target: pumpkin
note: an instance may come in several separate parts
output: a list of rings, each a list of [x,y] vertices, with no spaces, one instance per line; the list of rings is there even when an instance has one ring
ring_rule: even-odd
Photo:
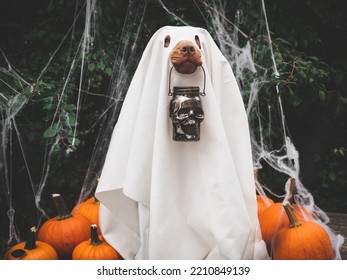
[[[280,228],[288,226],[289,222],[288,216],[284,214],[283,206],[284,205],[280,202],[273,204],[260,213],[258,217],[262,235],[262,237],[266,244],[269,254],[271,251],[271,244],[273,236],[277,233]],[[292,206],[299,220],[302,221],[313,218],[312,214],[303,206],[294,203]],[[296,187],[296,183],[295,178],[291,177],[289,180],[288,196],[287,197],[288,201],[293,201],[293,194]]]
[[[84,216],[90,220],[92,224],[96,224],[98,229],[98,234],[101,234],[99,224],[99,213],[100,203],[98,199],[94,197],[91,197],[84,202],[77,204],[73,209],[71,213],[72,215],[79,214]]]
[[[28,239],[24,242],[19,243],[10,248],[5,255],[5,260],[57,260],[58,258],[57,252],[55,250],[52,246],[44,242],[38,241],[36,239],[36,234],[37,230],[35,226],[30,229],[30,235]]]
[[[274,201],[272,199],[262,195],[256,195],[257,200],[258,212],[258,218],[262,212],[263,213],[269,206],[270,206],[274,204]]]
[[[264,240],[267,246],[269,253],[271,252],[271,244],[273,236],[283,227],[289,226],[289,220],[287,216],[284,212],[282,202],[277,202],[279,203],[275,203],[263,211],[259,216],[259,222],[261,230],[263,240]],[[299,204],[293,204],[292,206],[295,213],[300,221],[306,221],[304,220],[313,216],[308,211],[302,206],[297,205]]]
[[[88,239],[89,237],[89,228],[91,223],[86,217],[77,214],[73,215],[68,211],[63,198],[58,194],[53,194],[52,196],[55,203],[58,214],[57,216],[46,221],[41,227],[38,232],[37,239],[44,242],[49,243],[57,251],[59,259],[71,259],[71,255],[73,250],[79,243]]]
[[[258,180],[258,173],[259,173],[258,169],[255,169],[254,172],[254,179],[257,190],[259,194],[256,195],[257,203],[257,209],[258,216],[266,209],[270,206],[274,204],[274,201],[266,196]]]
[[[334,250],[329,236],[326,230],[319,224],[313,221],[300,222],[291,207],[288,204],[284,206],[289,221],[289,225],[280,229],[274,237],[272,244],[272,258],[276,260],[330,260],[334,259]]]
[[[82,242],[75,247],[72,254],[72,259],[75,260],[118,260],[122,259],[118,252],[105,241],[104,241],[102,236],[98,235],[97,226],[96,224],[92,224],[90,232],[91,232],[91,239]]]

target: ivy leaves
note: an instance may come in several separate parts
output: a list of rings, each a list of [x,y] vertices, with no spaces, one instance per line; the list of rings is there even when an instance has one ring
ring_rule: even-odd
[[[77,137],[78,133],[74,133],[74,128],[77,124],[76,116],[75,112],[77,107],[73,104],[68,104],[64,106],[64,109],[60,109],[59,117],[57,122],[53,124],[44,131],[43,136],[45,138],[53,138],[58,137],[58,143],[67,150],[71,152],[71,151],[75,150],[80,143],[80,141]],[[47,106],[43,108],[46,109],[52,106]]]
[[[294,49],[289,42],[278,38],[273,41],[275,51],[276,61],[280,75],[277,81],[281,91],[285,95],[287,95],[290,103],[293,107],[297,107],[301,105],[304,100],[309,102],[318,101],[324,104],[328,102],[329,92],[326,88],[325,85],[330,78],[330,76],[333,70],[326,64],[321,61],[316,57],[307,55]]]

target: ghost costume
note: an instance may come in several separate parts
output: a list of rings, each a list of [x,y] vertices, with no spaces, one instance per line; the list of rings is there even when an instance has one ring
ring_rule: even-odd
[[[100,227],[105,240],[111,245],[126,259],[163,259],[167,260],[180,259],[259,259],[268,258],[264,244],[261,240],[257,217],[257,208],[248,122],[241,95],[230,65],[220,51],[207,31],[200,28],[167,26],[158,30],[150,40],[140,61],[129,88],[117,123],[114,129],[100,179],[95,194],[100,201]],[[172,66],[169,57],[172,49],[179,40],[189,40],[195,43],[195,36],[199,36],[201,44],[202,64],[206,73],[206,95],[201,98],[204,114],[204,120],[200,126],[200,140],[195,142],[179,142],[172,139],[172,123],[169,117],[169,72]],[[173,70],[171,77],[171,86],[193,86],[203,88],[203,69],[200,66],[194,74],[181,74]],[[164,39],[168,34],[172,38],[169,47],[164,47]]]

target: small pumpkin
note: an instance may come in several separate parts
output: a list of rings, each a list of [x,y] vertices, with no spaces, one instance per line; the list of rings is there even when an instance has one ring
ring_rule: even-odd
[[[75,247],[72,254],[72,259],[75,260],[118,260],[122,259],[118,252],[105,241],[101,235],[98,235],[97,226],[96,224],[92,224],[90,229],[91,235],[90,239],[82,242]]]
[[[330,260],[334,259],[334,250],[329,236],[325,229],[319,224],[313,221],[300,222],[291,207],[287,203],[284,207],[286,214],[290,222],[288,226],[280,229],[274,237],[272,244],[272,258],[276,260]]]
[[[72,215],[79,214],[83,216],[84,216],[90,220],[92,224],[96,224],[98,229],[98,234],[101,234],[99,224],[99,214],[100,204],[99,200],[95,197],[91,197],[85,201],[76,205],[73,209],[71,213]]]
[[[30,235],[28,239],[24,242],[19,243],[10,248],[5,255],[5,260],[57,260],[58,258],[57,252],[55,250],[51,245],[44,242],[38,241],[36,239],[36,234],[37,230],[35,226],[30,229]]]
[[[258,212],[258,218],[262,212],[263,213],[268,207],[269,207],[275,203],[272,199],[262,195],[256,195],[257,200]]]
[[[258,177],[259,171],[260,170],[256,169],[254,171],[254,179],[258,194],[256,195],[257,203],[257,210],[258,216],[266,209],[270,206],[274,204],[274,201],[266,196],[260,183],[259,182]]]
[[[72,215],[68,210],[65,203],[64,199],[58,194],[54,194],[52,195],[58,214],[57,216],[46,221],[41,227],[38,232],[37,239],[44,242],[48,243],[54,247],[58,254],[59,259],[71,259],[71,255],[73,250],[79,243],[88,239],[89,237],[88,231],[91,224],[90,220],[83,216],[78,214]]]
[[[267,246],[268,252],[271,253],[271,244],[273,236],[277,233],[280,228],[288,226],[289,222],[288,217],[284,213],[283,206],[282,202],[278,202],[273,204],[258,215],[263,241],[264,240]],[[312,214],[303,206],[293,203],[292,206],[299,220],[302,221],[313,218]],[[296,183],[295,178],[291,177],[288,181],[289,185],[288,186],[288,195],[287,197],[288,201],[293,201],[293,194],[296,187]]]

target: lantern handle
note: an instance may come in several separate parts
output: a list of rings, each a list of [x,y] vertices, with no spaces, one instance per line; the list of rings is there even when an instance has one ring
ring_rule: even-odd
[[[203,66],[199,66],[202,68],[204,77],[203,87],[203,91],[201,92],[200,93],[201,96],[205,96],[206,95],[205,91],[206,81],[206,74],[204,69]],[[175,66],[172,66],[169,73],[169,89],[168,96],[172,96],[173,94],[173,93],[171,89],[171,77],[172,71],[174,67]]]
[[[206,74],[204,69],[203,66],[199,66],[202,68],[204,76],[203,90],[200,94],[201,96],[205,96],[206,95],[205,91],[206,79]]]
[[[174,67],[175,66],[172,66],[169,73],[169,91],[168,95],[171,96],[173,95],[173,92],[171,90],[171,74]]]

